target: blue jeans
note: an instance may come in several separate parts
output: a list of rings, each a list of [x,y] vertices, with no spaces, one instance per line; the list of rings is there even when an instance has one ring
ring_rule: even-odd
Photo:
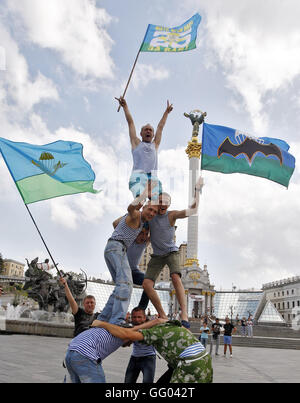
[[[98,316],[98,320],[109,322],[113,324],[120,324],[124,322],[128,309],[133,288],[132,273],[129,265],[125,246],[120,241],[110,240],[107,243],[104,254],[105,260],[115,285],[115,289],[109,298],[103,310]]]
[[[106,383],[105,376],[101,363],[98,363],[94,360],[92,360],[75,351],[69,350],[68,349],[65,360],[67,369],[70,375],[72,383]]]
[[[126,372],[125,377],[124,383],[136,383],[136,382],[141,371],[143,375],[143,383],[153,383],[154,381],[155,370],[156,362],[156,355],[150,355],[152,356],[136,357],[131,356]]]
[[[140,285],[142,285],[144,280],[144,273],[137,269],[132,269],[132,272],[133,284]],[[147,307],[149,302],[149,298],[146,293],[147,292],[143,291],[138,307],[144,310],[145,311]]]
[[[202,338],[201,336],[200,340],[201,344],[206,348],[208,342],[208,338]]]

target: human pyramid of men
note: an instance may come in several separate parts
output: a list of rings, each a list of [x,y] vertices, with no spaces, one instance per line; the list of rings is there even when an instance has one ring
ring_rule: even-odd
[[[155,350],[167,361],[169,369],[159,382],[184,383],[205,383],[212,382],[212,372],[211,358],[197,338],[190,331],[185,293],[181,278],[178,249],[174,240],[176,220],[185,218],[197,213],[200,193],[203,185],[202,178],[198,179],[195,188],[195,196],[190,206],[183,210],[169,210],[171,203],[171,196],[164,192],[157,174],[158,168],[157,154],[165,124],[173,106],[169,101],[155,132],[150,123],[143,126],[140,133],[142,141],[137,136],[134,122],[124,97],[116,98],[123,109],[128,126],[133,158],[133,168],[129,183],[129,187],[134,199],[128,207],[125,215],[113,222],[114,230],[107,243],[104,254],[106,263],[115,284],[115,287],[104,308],[87,330],[83,327],[69,344],[65,361],[72,383],[106,383],[102,362],[106,357],[128,342],[134,342],[134,352],[126,372],[125,382],[135,383],[140,370],[144,375],[144,382],[153,382],[155,366]],[[181,321],[170,321],[164,311],[159,297],[154,288],[156,279],[165,265],[169,266],[171,278],[181,310]],[[139,305],[132,312],[132,320],[134,327],[128,328],[125,321],[134,284],[142,285],[144,290]],[[138,264],[150,238],[153,252],[145,274],[138,270]],[[157,311],[158,319],[146,321],[145,311],[150,299]],[[151,370],[145,365],[139,365],[142,357],[149,358]],[[77,314],[79,309],[74,301],[71,305],[73,315]],[[93,299],[92,295],[85,298]],[[66,283],[61,279],[66,288]],[[150,371],[152,375],[147,377]]]

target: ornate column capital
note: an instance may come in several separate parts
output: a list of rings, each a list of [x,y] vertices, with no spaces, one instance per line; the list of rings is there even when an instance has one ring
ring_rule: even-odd
[[[192,267],[194,263],[195,263],[197,267],[199,267],[199,263],[198,259],[194,258],[190,258],[192,259],[186,259],[185,264],[184,262],[184,267]]]
[[[193,136],[192,141],[188,142],[188,145],[185,151],[188,155],[189,159],[193,157],[200,159],[202,144],[198,142],[197,138]]]

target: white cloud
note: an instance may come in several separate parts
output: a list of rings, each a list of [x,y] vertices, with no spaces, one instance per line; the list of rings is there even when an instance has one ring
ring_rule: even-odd
[[[132,83],[133,87],[135,90],[146,87],[149,83],[150,81],[155,80],[160,81],[168,78],[169,76],[169,71],[165,68],[164,67],[156,68],[151,65],[139,64],[137,64],[134,71],[132,78]]]
[[[58,92],[53,82],[49,79],[40,73],[39,72],[35,79],[32,79],[29,74],[27,62],[23,55],[20,53],[19,48],[8,32],[0,22],[0,37],[3,44],[5,44],[6,64],[6,69],[1,74],[1,79],[0,84],[1,94],[0,101],[2,101],[4,109],[6,103],[14,104],[12,105],[18,109],[12,111],[15,115],[14,119],[17,120],[20,113],[27,112],[35,105],[46,100],[58,100]]]
[[[113,42],[105,28],[112,20],[108,13],[102,8],[97,8],[95,0],[52,0],[47,2],[38,0],[12,0],[7,3],[10,10],[20,16],[24,24],[26,33],[28,40],[44,48],[52,49],[60,54],[64,63],[69,66],[78,74],[85,77],[91,76],[97,78],[113,78],[114,64],[110,56],[110,52]]]
[[[211,245],[218,255],[223,248],[231,256],[227,264],[228,277],[233,277],[238,273],[243,272],[248,273],[249,282],[253,284],[252,278],[260,278],[264,277],[264,281],[269,281],[265,274],[272,273],[274,277],[281,278],[281,272],[297,273],[300,256],[300,228],[293,223],[298,222],[300,211],[298,200],[300,196],[300,187],[292,183],[288,191],[281,186],[263,179],[240,174],[224,175],[215,173],[203,172],[207,183],[205,187],[199,214],[200,218],[201,238],[200,242]]]
[[[199,5],[205,10],[205,17],[202,22],[207,30],[206,39],[206,46],[211,53],[205,56],[211,58],[207,65],[215,65],[216,59],[225,76],[229,87],[243,98],[239,110],[246,108],[252,119],[254,130],[260,134],[266,131],[270,119],[265,110],[265,96],[280,89],[287,87],[300,74],[300,30],[298,18],[300,9],[299,2],[294,0],[287,2],[277,1],[262,1],[256,0],[245,2],[215,0],[207,3],[192,0],[188,2],[194,6]]]

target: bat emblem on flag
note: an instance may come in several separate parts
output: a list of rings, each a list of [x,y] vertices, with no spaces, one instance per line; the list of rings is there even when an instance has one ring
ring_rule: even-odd
[[[247,136],[241,144],[233,144],[227,136],[226,138],[221,144],[218,149],[217,153],[218,159],[224,154],[229,154],[235,158],[239,155],[243,154],[248,161],[250,167],[258,152],[262,153],[267,157],[271,155],[276,156],[279,160],[281,166],[283,162],[282,152],[279,147],[272,143],[267,144],[263,144]]]

